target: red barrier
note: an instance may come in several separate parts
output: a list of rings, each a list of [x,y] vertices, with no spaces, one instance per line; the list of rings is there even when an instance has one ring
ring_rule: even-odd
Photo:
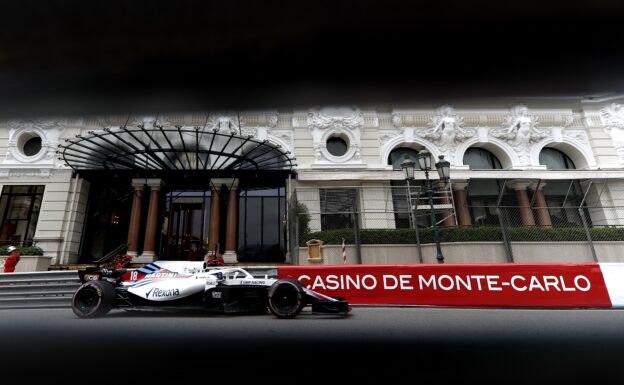
[[[279,278],[297,278],[311,289],[332,296],[342,296],[352,304],[381,305],[385,304],[404,305],[481,307],[593,307],[608,308],[612,305],[599,264],[590,263],[586,264],[496,264],[392,265],[346,265],[294,266],[278,267]]]

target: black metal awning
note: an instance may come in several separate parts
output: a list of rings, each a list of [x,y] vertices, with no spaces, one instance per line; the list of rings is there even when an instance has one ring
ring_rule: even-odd
[[[106,128],[96,131],[89,131],[87,135],[78,135],[74,138],[66,139],[64,144],[60,144],[57,152],[67,165],[77,171],[94,170],[167,171],[185,170],[190,171],[245,171],[268,170],[291,171],[293,167],[295,158],[289,156],[290,152],[266,140],[259,140],[251,136],[220,132],[215,128],[188,127],[176,126],[170,127],[156,126],[149,128],[140,125],[134,128],[124,126],[117,128]]]

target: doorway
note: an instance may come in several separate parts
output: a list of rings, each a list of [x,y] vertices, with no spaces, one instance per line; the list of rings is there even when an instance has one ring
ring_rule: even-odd
[[[239,199],[239,203],[238,260],[244,262],[276,262],[281,263],[285,261],[286,249],[286,207],[285,186],[276,188],[242,188]]]
[[[202,260],[207,252],[206,247],[208,236],[210,213],[210,191],[199,191],[180,190],[172,191],[168,194],[163,222],[163,238],[165,242],[161,259],[168,260],[188,260],[195,261]]]

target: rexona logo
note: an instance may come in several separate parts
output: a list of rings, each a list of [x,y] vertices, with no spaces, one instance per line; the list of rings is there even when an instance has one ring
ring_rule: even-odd
[[[172,289],[166,289],[164,290],[156,288],[152,288],[152,289],[146,292],[146,298],[153,297],[166,297],[179,296],[180,292],[178,288]]]
[[[178,273],[174,272],[154,272],[156,273],[152,273],[145,276],[145,278],[174,278],[176,277]]]

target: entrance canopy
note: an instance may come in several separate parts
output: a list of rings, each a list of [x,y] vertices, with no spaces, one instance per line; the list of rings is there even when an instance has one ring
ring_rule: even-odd
[[[105,170],[164,171],[187,170],[244,171],[269,170],[292,171],[295,158],[289,156],[290,152],[266,140],[259,140],[251,136],[219,132],[218,128],[183,127],[179,126],[171,127],[155,126],[151,129],[140,126],[133,128],[123,126],[118,128],[106,128],[96,131],[89,131],[87,135],[78,135],[72,139],[66,139],[64,144],[59,145],[58,153],[68,166],[77,171],[88,170]]]

